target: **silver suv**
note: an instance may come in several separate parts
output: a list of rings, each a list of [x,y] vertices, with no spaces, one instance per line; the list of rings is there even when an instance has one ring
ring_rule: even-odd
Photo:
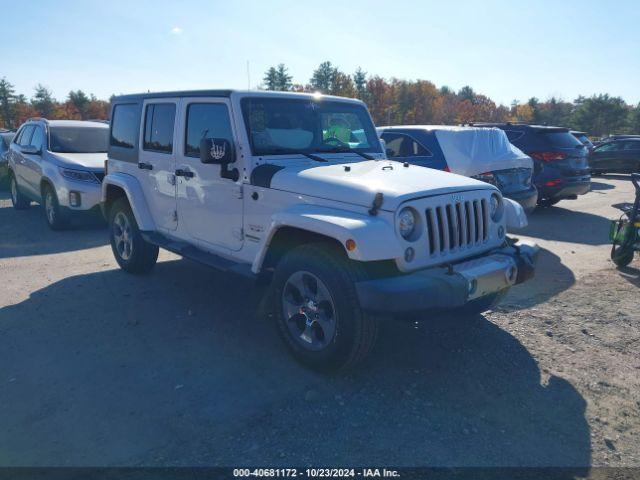
[[[89,121],[55,120],[50,121],[40,118],[30,119],[21,126],[10,146],[8,157],[9,178],[12,203],[16,209],[28,208],[32,200],[43,205],[48,225],[55,230],[65,228],[73,212],[99,211],[101,196],[101,183],[104,176],[104,164],[107,158],[107,149],[109,134],[109,127],[106,123]]]

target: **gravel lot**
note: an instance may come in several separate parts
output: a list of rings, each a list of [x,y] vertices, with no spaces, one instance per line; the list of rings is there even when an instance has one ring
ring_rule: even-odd
[[[152,275],[132,278],[118,269],[106,242],[106,229],[87,224],[74,231],[49,232],[38,206],[24,212],[13,211],[5,191],[0,199],[0,465],[248,465],[539,466],[640,466],[640,316],[638,312],[639,262],[621,272],[609,262],[608,219],[618,216],[610,204],[632,200],[632,187],[627,176],[595,177],[592,192],[576,201],[565,201],[552,208],[536,212],[521,235],[537,239],[543,248],[536,280],[513,289],[497,311],[470,318],[435,317],[419,323],[385,323],[373,357],[354,373],[328,377],[312,373],[291,361],[272,324],[259,314],[260,294],[246,281],[221,274],[164,252]]]

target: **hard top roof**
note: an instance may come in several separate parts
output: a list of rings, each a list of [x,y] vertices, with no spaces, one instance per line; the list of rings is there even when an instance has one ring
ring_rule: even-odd
[[[335,96],[309,92],[293,92],[253,90],[215,89],[213,90],[195,90],[141,93],[120,95],[113,98],[113,103],[134,102],[149,99],[196,97],[212,97],[229,98],[233,94],[255,97],[296,98],[318,99],[318,98],[342,101],[363,103],[357,99]]]
[[[476,122],[468,124],[469,126],[486,127],[510,128],[523,129],[529,129],[541,132],[553,133],[558,132],[570,132],[569,128],[557,126],[542,125],[532,124],[513,122]]]

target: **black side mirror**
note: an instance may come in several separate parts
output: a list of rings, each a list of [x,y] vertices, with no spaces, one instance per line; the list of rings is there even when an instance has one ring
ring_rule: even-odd
[[[203,138],[200,142],[200,159],[203,164],[227,164],[235,162],[235,156],[232,144],[227,139],[213,138]]]
[[[232,143],[225,139],[215,138],[205,138],[200,141],[200,159],[203,164],[221,164],[220,177],[236,181],[239,179],[239,172],[237,168],[229,169],[229,164],[235,162],[235,152]]]

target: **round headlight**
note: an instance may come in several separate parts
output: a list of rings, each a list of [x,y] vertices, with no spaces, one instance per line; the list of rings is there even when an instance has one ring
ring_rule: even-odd
[[[403,209],[400,213],[398,217],[399,221],[399,231],[403,238],[407,239],[414,233],[416,226],[417,221],[417,217],[415,211],[411,208],[408,207]]]
[[[503,204],[501,196],[496,193],[492,193],[490,200],[490,216],[493,222],[497,222],[501,219],[503,210]]]

